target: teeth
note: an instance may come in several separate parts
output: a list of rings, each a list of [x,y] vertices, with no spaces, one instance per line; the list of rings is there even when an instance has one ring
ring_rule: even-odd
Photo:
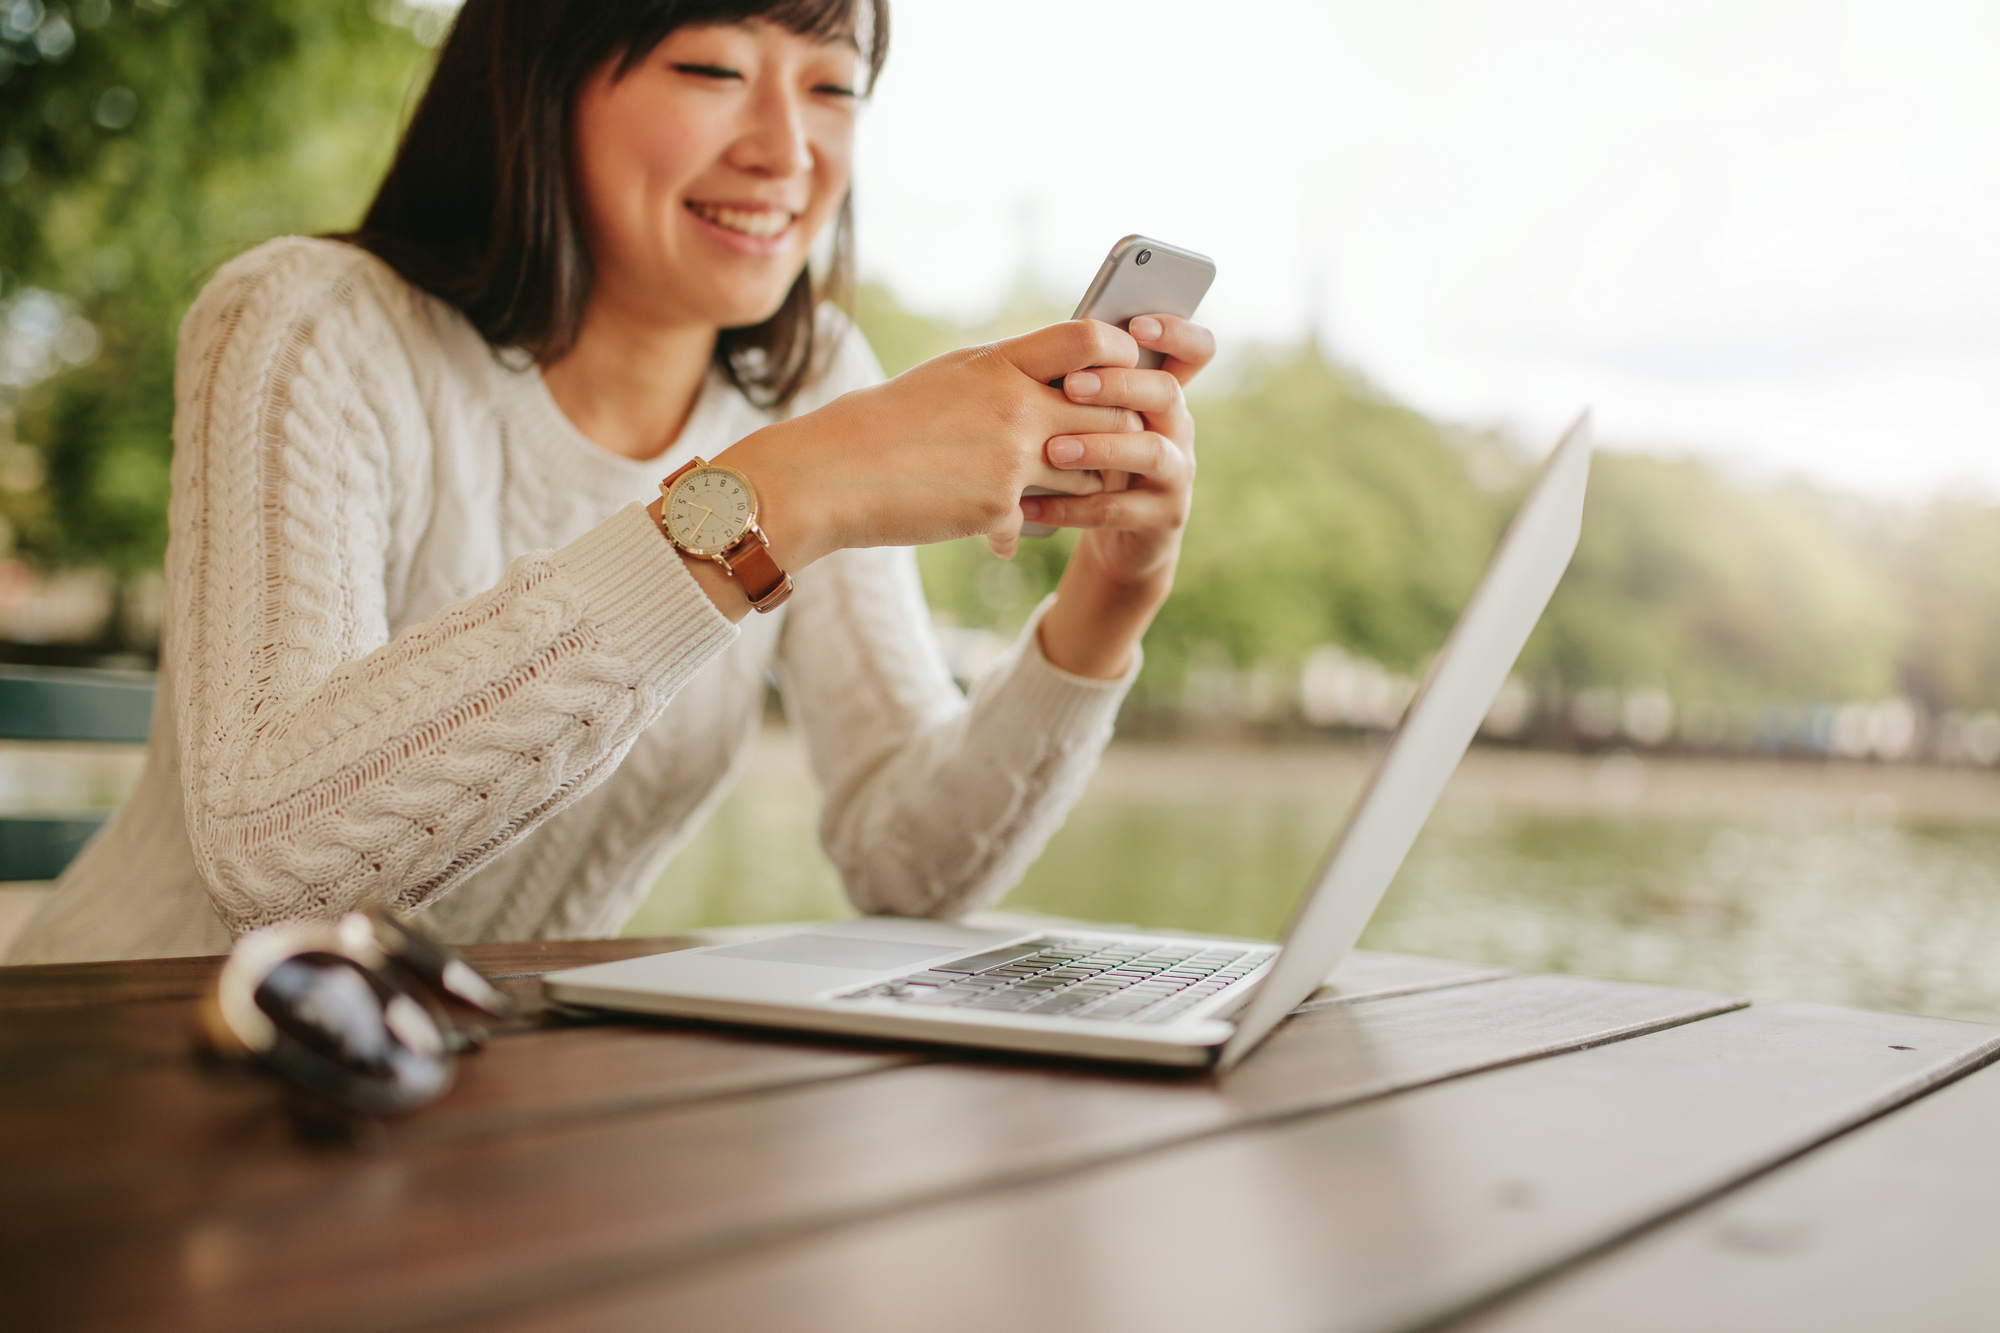
[[[786,210],[770,210],[748,211],[691,202],[689,208],[705,220],[754,238],[769,239],[780,235],[791,226],[794,215]]]

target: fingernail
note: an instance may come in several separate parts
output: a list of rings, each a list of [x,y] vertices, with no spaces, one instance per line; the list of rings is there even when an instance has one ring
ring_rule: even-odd
[[[1048,446],[1048,456],[1051,463],[1059,465],[1073,463],[1083,458],[1085,448],[1081,441],[1065,437],[1052,440]]]
[[[1025,518],[1029,521],[1039,521],[1042,515],[1043,504],[1040,499],[1032,497],[1024,497],[1019,503]]]
[[[1129,333],[1137,340],[1150,341],[1160,338],[1164,331],[1163,326],[1159,320],[1149,316],[1140,316],[1131,320],[1128,326]]]
[[[1066,379],[1065,388],[1068,395],[1074,398],[1093,396],[1100,392],[1102,385],[1101,377],[1088,371],[1071,373]]]

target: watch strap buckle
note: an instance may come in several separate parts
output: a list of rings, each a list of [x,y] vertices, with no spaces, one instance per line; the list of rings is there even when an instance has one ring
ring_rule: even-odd
[[[794,587],[792,577],[781,568],[769,552],[768,539],[759,526],[753,522],[743,538],[723,556],[726,566],[741,583],[754,610],[764,613],[774,610],[790,596]]]

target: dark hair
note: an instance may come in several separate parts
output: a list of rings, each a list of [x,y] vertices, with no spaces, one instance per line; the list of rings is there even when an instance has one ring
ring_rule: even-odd
[[[374,253],[410,282],[458,308],[495,348],[523,348],[540,360],[556,359],[573,345],[592,286],[592,266],[573,197],[572,114],[578,91],[590,75],[613,58],[622,76],[678,27],[761,19],[817,40],[852,35],[861,43],[871,89],[888,50],[887,0],[466,0],[438,54],[436,66],[391,164],[358,230],[337,237]],[[809,267],[800,273],[777,312],[759,325],[723,330],[713,355],[717,368],[752,400],[767,406],[786,403],[818,370],[814,315],[821,296],[844,301],[852,285],[852,202],[843,199],[835,226],[831,267],[817,292]]]

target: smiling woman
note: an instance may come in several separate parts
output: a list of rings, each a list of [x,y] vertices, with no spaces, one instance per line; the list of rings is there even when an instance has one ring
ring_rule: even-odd
[[[1052,833],[1094,766],[1137,665],[1137,642],[1171,587],[1192,486],[1192,425],[1181,391],[1214,354],[1207,332],[1173,317],[1070,323],[928,361],[888,383],[838,302],[852,242],[848,200],[856,104],[880,73],[888,26],[884,0],[467,0],[375,202],[351,234],[270,242],[222,269],[181,328],[162,693],[143,777],[110,828],[86,849],[8,955],[16,962],[214,952],[246,929],[378,904],[417,913],[455,942],[612,933],[729,785],[755,735],[766,681],[775,673],[825,793],[820,839],[861,910],[952,916],[1004,893]],[[1084,529],[1057,593],[965,698],[952,683],[929,625],[909,546],[978,533],[1011,550],[1029,484],[1054,488],[1033,517]],[[823,239],[833,261],[817,281],[809,260]],[[1126,489],[1106,491],[1101,469],[1132,473]],[[1164,354],[1162,369],[1135,369],[1141,347]]]
[[[853,227],[847,200],[856,101],[879,74],[888,50],[887,0],[727,0],[707,3],[615,4],[468,4],[461,13],[397,157],[352,242],[376,253],[408,280],[461,308],[492,344],[524,347],[546,362],[573,348],[595,291],[605,288],[622,304],[665,297],[668,308],[713,317],[716,368],[752,397],[781,404],[802,388],[813,360],[817,297],[841,294],[851,275]],[[805,264],[808,246],[837,212],[829,269],[818,292]],[[738,149],[738,171],[718,170],[730,149]],[[731,255],[760,263],[716,266]],[[749,162],[771,152],[786,162]]]

